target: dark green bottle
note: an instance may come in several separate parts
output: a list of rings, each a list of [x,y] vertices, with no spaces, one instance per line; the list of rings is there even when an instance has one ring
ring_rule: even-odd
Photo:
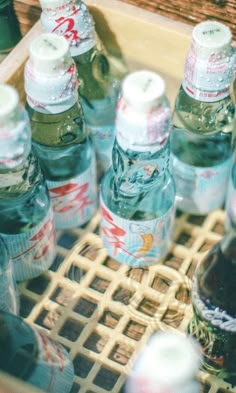
[[[22,36],[21,33],[19,24],[14,8],[12,0],[0,0],[0,63],[20,40]]]

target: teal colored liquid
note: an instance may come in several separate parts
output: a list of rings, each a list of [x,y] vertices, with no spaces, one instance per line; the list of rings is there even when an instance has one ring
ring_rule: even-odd
[[[4,174],[8,178],[14,177],[15,184],[8,187],[0,187],[0,232],[6,234],[17,234],[27,232],[42,222],[47,215],[50,207],[49,195],[46,186],[45,178],[42,173],[38,161],[34,155],[30,154],[22,167],[14,169],[14,171],[9,170]],[[3,176],[4,172],[0,171],[1,176]]]
[[[105,205],[114,213],[121,217],[131,220],[149,220],[161,217],[174,205],[175,195],[175,187],[173,179],[168,170],[169,154],[169,146],[168,142],[163,149],[153,154],[149,152],[142,153],[131,151],[123,151],[116,141],[113,150],[113,166],[105,175],[101,185],[101,192]]]
[[[181,86],[175,103],[175,107],[173,115],[173,129],[171,135],[171,153],[172,161],[176,159],[179,164],[175,164],[172,169],[174,178],[176,183],[177,193],[179,201],[177,205],[181,210],[194,214],[202,213],[198,208],[194,199],[194,189],[195,185],[185,180],[181,179],[175,167],[177,165],[182,165],[188,168],[205,169],[209,171],[213,170],[218,170],[219,166],[225,166],[226,180],[231,168],[230,159],[233,153],[232,142],[232,134],[234,127],[234,117],[235,113],[234,106],[229,96],[220,101],[211,103],[198,101],[189,96]],[[205,184],[206,193],[212,185],[209,182]],[[220,191],[225,194],[225,187]],[[208,214],[207,208],[203,213]],[[221,200],[225,199],[223,194]],[[204,191],[201,196],[204,198]]]
[[[89,138],[85,127],[82,113],[80,108],[77,104],[65,112],[57,114],[46,114],[38,112],[27,106],[27,110],[29,114],[31,122],[33,144],[33,148],[40,162],[40,165],[48,181],[65,181],[78,176],[91,166],[93,155],[93,147]]]

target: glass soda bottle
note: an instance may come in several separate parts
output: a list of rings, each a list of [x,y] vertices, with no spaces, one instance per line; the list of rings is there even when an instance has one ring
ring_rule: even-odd
[[[25,68],[25,89],[27,96],[27,109],[29,113],[31,122],[33,146],[35,153],[39,159],[41,167],[46,177],[54,214],[56,229],[65,229],[80,226],[88,222],[95,212],[97,207],[96,171],[95,152],[88,134],[77,92],[77,74],[75,65],[69,51],[69,45],[65,38],[52,33],[44,33],[33,40],[30,47],[30,56]]]
[[[229,28],[221,23],[213,21],[204,21],[193,28],[192,44],[187,56],[184,73],[184,79],[177,95],[173,115],[173,130],[171,136],[171,163],[172,171],[176,185],[177,201],[177,207],[181,210],[191,214],[202,215],[207,214],[214,209],[221,208],[225,200],[226,189],[232,162],[232,133],[234,126],[235,109],[230,94],[230,86],[232,82],[235,63],[235,58],[232,46],[232,36]]]
[[[104,246],[110,256],[120,262],[125,263],[133,267],[141,267],[156,262],[165,255],[172,241],[173,225],[174,216],[175,188],[174,182],[169,172],[169,136],[171,115],[169,102],[165,95],[165,84],[163,79],[156,73],[146,70],[141,70],[130,74],[123,80],[122,91],[117,107],[116,118],[116,138],[113,149],[113,164],[103,178],[101,185],[100,209],[101,215],[101,235]]]
[[[13,4],[13,0],[0,0],[0,62],[7,56],[14,47],[21,39],[21,33],[19,24],[14,8]]]
[[[50,0],[39,0],[42,8],[41,21],[45,31],[63,35],[69,42],[72,56],[76,64],[79,75],[79,91],[82,107],[84,112],[85,120],[89,128],[96,153],[98,168],[98,173],[101,174],[108,169],[111,164],[112,149],[115,137],[114,130],[114,126],[115,110],[120,86],[118,70],[110,63],[106,52],[102,46],[100,41],[96,35],[94,21],[85,4],[80,0],[64,0],[60,1]]]
[[[137,355],[125,385],[125,393],[155,393],[168,391],[170,393],[197,393],[201,392],[200,385],[196,378],[201,362],[201,356],[198,344],[193,340],[180,333],[158,331],[151,336],[146,345]]]
[[[203,356],[203,369],[221,378],[226,379],[232,383],[236,384],[236,305],[235,301],[236,297],[236,232],[232,228],[223,238],[221,241],[214,245],[197,267],[193,278],[192,289],[193,317],[190,322],[188,328],[189,334],[197,339],[201,345]]]
[[[26,111],[19,103],[19,97],[17,92],[13,87],[6,85],[0,85],[0,233],[7,245],[12,260],[15,279],[18,281],[25,280],[37,276],[49,268],[52,263],[56,253],[55,242],[55,232],[53,214],[45,179],[40,168],[39,162],[33,153],[31,147],[31,133],[29,119]]]
[[[6,312],[0,311],[0,329],[1,333],[0,338],[0,370],[1,370],[32,385],[46,392],[55,393],[69,393],[73,383],[74,371],[73,365],[66,350],[63,346],[31,326],[21,318]]]
[[[7,246],[4,240],[0,234],[0,310],[8,312],[14,314],[18,314],[19,310],[19,299],[15,280],[13,274],[13,268],[12,263]]]

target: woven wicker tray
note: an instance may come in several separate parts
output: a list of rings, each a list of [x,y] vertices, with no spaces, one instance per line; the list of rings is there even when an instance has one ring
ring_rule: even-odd
[[[217,210],[206,216],[192,216],[178,213],[175,222],[175,235],[172,247],[168,254],[162,261],[145,269],[132,269],[109,258],[99,236],[99,212],[86,227],[57,233],[57,256],[50,270],[39,277],[19,285],[21,297],[21,315],[67,348],[75,368],[75,376],[72,392],[89,393],[121,393],[135,355],[145,344],[152,333],[157,330],[178,330],[184,332],[192,315],[190,295],[191,287],[191,279],[197,265],[211,246],[220,240],[224,232],[224,222],[225,214],[223,210]],[[167,94],[172,104],[182,78],[184,62],[191,35],[191,27],[183,24],[115,0],[100,0],[97,7],[93,1],[88,1],[95,19],[98,33],[111,53],[111,59],[122,67],[133,69],[149,68],[157,71],[165,78],[167,85]],[[43,30],[38,22],[0,66],[0,83],[4,81],[16,86],[24,103],[23,77],[22,75],[30,41]],[[236,392],[232,387],[225,382],[200,371],[199,378],[202,383],[204,393]],[[1,374],[0,379],[0,393],[36,393],[34,389]]]

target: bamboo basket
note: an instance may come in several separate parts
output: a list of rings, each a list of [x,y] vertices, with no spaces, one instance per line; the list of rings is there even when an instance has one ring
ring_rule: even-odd
[[[74,384],[71,393],[118,393],[122,391],[134,359],[154,331],[164,330],[185,332],[192,313],[190,294],[191,290],[191,279],[196,267],[210,247],[221,239],[224,232],[225,211],[217,210],[206,216],[195,216],[178,213],[176,217],[174,242],[167,256],[156,264],[144,269],[132,269],[109,258],[99,236],[99,211],[85,227],[57,232],[57,256],[51,268],[39,277],[19,284],[21,303],[21,316],[38,328],[65,346],[74,364],[75,370]],[[117,0],[87,1],[96,23],[97,32],[110,54],[111,60],[122,69],[136,70],[146,68],[156,71],[166,79],[167,93],[172,105],[182,79],[185,56],[190,43],[192,27]],[[40,22],[36,22],[13,51],[0,65],[0,83],[7,82],[16,87],[24,104],[25,98],[23,83],[23,70],[31,40],[43,31]],[[204,393],[236,392],[236,389],[224,381],[200,371],[198,376],[201,382]],[[38,391],[8,376],[0,374],[0,393],[35,393]]]

